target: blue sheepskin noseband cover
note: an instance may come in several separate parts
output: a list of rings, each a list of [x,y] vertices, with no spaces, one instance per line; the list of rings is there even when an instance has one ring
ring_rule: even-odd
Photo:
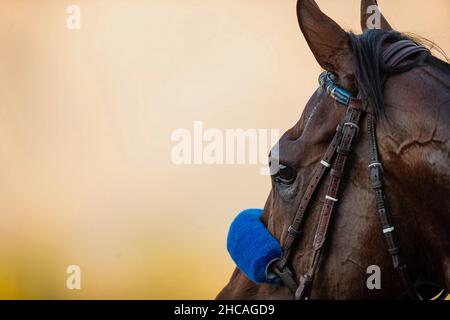
[[[257,284],[268,283],[277,283],[279,280],[275,275],[268,272],[268,266],[273,262],[282,257],[282,249],[278,241],[269,232],[261,219],[263,210],[259,209],[249,209],[243,211],[235,218],[230,227],[227,240],[227,248],[233,260],[241,271],[252,281]]]

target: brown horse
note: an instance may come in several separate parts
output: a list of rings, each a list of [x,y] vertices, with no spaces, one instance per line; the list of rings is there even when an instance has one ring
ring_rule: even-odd
[[[339,86],[345,88],[368,103],[369,111],[377,115],[377,138],[384,169],[385,188],[404,259],[414,283],[421,281],[431,283],[449,292],[450,282],[450,65],[427,53],[416,58],[406,70],[394,70],[383,67],[379,57],[386,43],[402,40],[405,36],[393,31],[385,18],[381,16],[381,30],[367,30],[367,6],[376,4],[375,0],[362,1],[362,26],[365,33],[357,36],[346,32],[320,10],[313,0],[298,0],[297,11],[301,30],[319,65],[336,75]],[[310,295],[310,299],[395,299],[402,296],[405,291],[392,264],[381,229],[368,174],[367,128],[362,126],[350,159],[340,193],[338,206],[334,212],[323,260],[316,275]],[[333,138],[338,124],[345,115],[345,109],[339,105],[320,87],[310,98],[298,123],[284,134],[279,143],[280,170],[272,177],[272,189],[264,207],[263,220],[270,232],[282,243],[315,168]],[[290,299],[294,297],[285,285],[255,285],[240,270],[236,268],[227,286],[218,294],[217,299]],[[326,187],[322,185],[306,215],[302,236],[296,243],[290,263],[297,279],[306,272],[313,252],[313,240]],[[366,283],[369,276],[366,269],[372,265],[380,266],[381,274],[381,289],[368,289]]]

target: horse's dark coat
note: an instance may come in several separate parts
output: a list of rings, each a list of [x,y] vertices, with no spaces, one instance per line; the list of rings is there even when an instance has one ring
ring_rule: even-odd
[[[341,86],[360,94],[379,115],[377,137],[385,174],[386,191],[406,262],[414,279],[431,281],[450,291],[450,242],[448,236],[450,225],[450,69],[448,64],[430,56],[417,59],[412,65],[398,73],[383,68],[378,59],[382,45],[387,41],[395,41],[406,37],[397,33],[379,30],[367,31],[361,36],[349,35],[319,10],[314,1],[299,0],[298,13],[301,30],[320,65],[338,76]],[[335,215],[323,261],[317,273],[311,295],[311,299],[390,299],[398,297],[404,292],[388,255],[375,208],[368,175],[367,131],[362,127],[341,191],[340,201]],[[288,186],[277,184],[273,179],[272,189],[265,206],[263,219],[270,231],[279,239],[283,239],[314,168],[334,135],[336,126],[345,113],[320,87],[307,104],[299,122],[280,139],[280,162],[296,170],[297,176],[294,183]],[[293,299],[291,294],[285,286],[255,285],[236,269],[229,283],[218,295],[217,299]],[[321,188],[307,215],[303,237],[298,243],[292,261],[294,271],[299,275],[306,271],[312,251],[312,243],[322,197],[326,188]],[[367,269],[371,264],[381,267],[382,290],[369,290],[366,285]],[[377,1],[362,1],[363,14],[365,8]],[[389,24],[384,20],[383,29],[389,29]],[[384,74],[389,74],[383,86]]]

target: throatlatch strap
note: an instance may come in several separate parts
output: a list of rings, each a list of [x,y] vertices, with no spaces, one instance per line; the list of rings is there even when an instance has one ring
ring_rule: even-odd
[[[391,216],[383,186],[383,169],[379,157],[376,135],[376,125],[374,116],[368,112],[367,118],[367,122],[369,149],[370,164],[369,165],[369,174],[374,192],[376,205],[379,217],[383,230],[384,235],[388,246],[388,251],[392,258],[394,268],[398,271],[401,280],[404,286],[407,290],[408,294],[411,299],[420,299],[415,289],[406,266],[402,260],[400,253],[400,247],[394,226],[391,220]]]

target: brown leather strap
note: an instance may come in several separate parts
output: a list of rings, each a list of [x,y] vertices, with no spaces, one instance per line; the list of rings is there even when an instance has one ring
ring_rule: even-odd
[[[339,189],[344,173],[347,161],[349,157],[352,148],[352,144],[359,132],[359,124],[361,116],[361,111],[350,107],[350,120],[344,124],[343,140],[337,150],[337,156],[330,174],[330,181],[325,200],[323,204],[319,222],[314,241],[314,249],[317,250],[323,246],[331,218],[332,213],[338,200],[338,195]]]
[[[292,223],[289,227],[283,243],[283,257],[274,265],[273,270],[280,278],[293,294],[295,294],[297,287],[297,283],[291,270],[288,265],[289,260],[294,242],[297,239],[301,236],[303,230],[301,230],[306,211],[327,170],[331,167],[331,162],[336,153],[337,148],[341,141],[343,132],[343,126],[344,120],[336,127],[336,132],[323,157],[319,164],[314,169],[313,175],[300,203],[297,211]],[[354,108],[361,108],[361,104],[357,102],[353,101]],[[348,117],[349,111],[347,111],[346,119]]]
[[[280,269],[284,269],[288,261],[293,243],[302,232],[301,229],[305,213],[325,173],[330,166],[331,168],[331,161],[335,154],[338,145],[342,137],[342,128],[339,124],[337,128],[336,133],[325,154],[320,163],[315,167],[312,178],[303,196],[296,214],[292,223],[289,228],[285,239],[283,243],[283,252],[284,254],[282,258],[277,264]]]
[[[375,201],[384,236],[386,240],[389,254],[391,255],[394,267],[399,274],[402,283],[406,289],[410,298],[415,299],[419,299],[413,283],[406,266],[402,260],[400,252],[400,246],[391,217],[387,203],[387,198],[384,192],[383,183],[383,174],[382,165],[379,158],[376,136],[376,129],[374,116],[368,112],[367,119],[367,124],[369,152],[370,163],[369,166],[369,173],[375,196]]]
[[[289,267],[286,266],[281,269],[279,267],[276,263],[273,267],[273,271],[280,279],[287,288],[294,294],[297,289],[297,283],[294,277],[294,275],[292,271]]]
[[[301,228],[305,213],[321,181],[324,176],[326,171],[331,165],[330,163],[336,152],[337,147],[342,137],[342,127],[339,125],[336,130],[336,133],[325,154],[320,163],[315,167],[312,178],[305,193],[302,198],[297,212],[294,218],[293,223],[289,226],[287,234],[283,244],[283,256],[274,266],[273,271],[279,276],[281,280],[294,295],[297,288],[297,283],[291,270],[288,265],[288,263],[291,253],[292,246],[294,242],[302,233]]]
[[[400,250],[400,246],[394,225],[391,220],[391,216],[387,202],[387,198],[384,191],[383,180],[383,170],[381,162],[379,158],[376,134],[376,124],[375,117],[369,113],[367,119],[367,123],[369,154],[370,161],[369,168],[369,174],[374,192],[375,196],[375,201],[379,218],[382,226],[383,233],[387,243],[388,252],[392,258],[393,265],[399,274],[400,279],[408,294],[411,299],[421,299],[416,290],[405,263],[403,262]],[[430,52],[427,48],[418,45],[410,40],[403,40],[395,43],[385,50],[382,57],[385,64],[391,67],[398,67],[402,61],[410,57],[415,54],[423,52]]]
[[[337,155],[330,173],[330,180],[325,199],[322,206],[318,224],[315,235],[313,246],[315,251],[307,273],[301,277],[299,286],[295,295],[295,299],[308,299],[311,286],[313,282],[314,276],[320,261],[323,246],[326,240],[330,223],[334,209],[338,200],[339,188],[345,172],[347,160],[351,154],[353,143],[359,132],[359,124],[361,117],[361,109],[356,109],[349,105],[349,116],[343,126],[343,137],[337,151]]]
[[[321,162],[315,167],[312,178],[303,196],[293,222],[288,229],[288,232],[284,241],[283,246],[284,254],[278,265],[281,270],[286,266],[294,241],[303,233],[301,229],[305,214],[314,195],[323,178],[325,173],[331,166],[331,161],[335,155],[342,138],[344,126],[346,119],[351,120],[356,110],[363,110],[363,105],[361,101],[356,99],[351,99],[349,107],[343,121],[337,126],[336,133],[331,142]]]

